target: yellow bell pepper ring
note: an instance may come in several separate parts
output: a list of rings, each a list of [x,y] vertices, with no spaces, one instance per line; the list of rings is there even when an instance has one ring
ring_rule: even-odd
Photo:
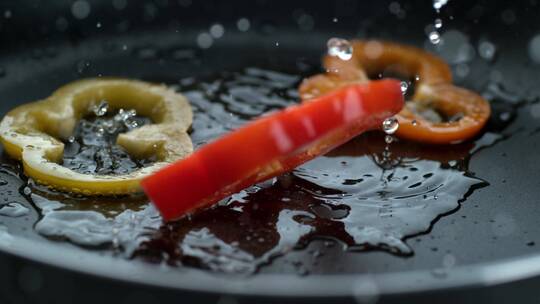
[[[139,183],[142,178],[179,159],[183,158],[192,152],[193,146],[187,131],[191,125],[193,114],[187,99],[182,95],[167,87],[136,80],[99,78],[80,80],[63,86],[46,99],[22,105],[10,111],[0,122],[0,139],[7,153],[12,157],[22,161],[25,174],[37,182],[58,190],[89,195],[114,195],[141,192]],[[149,117],[153,123],[118,135],[117,144],[124,148],[131,157],[140,158],[155,156],[156,162],[151,165],[123,175],[95,175],[78,173],[61,165],[64,149],[63,142],[71,136],[78,121],[90,112],[101,100],[106,100],[110,108],[115,109],[125,108],[135,109],[138,114]]]

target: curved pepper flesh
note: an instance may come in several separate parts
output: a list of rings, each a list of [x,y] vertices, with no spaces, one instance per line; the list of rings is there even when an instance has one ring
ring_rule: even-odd
[[[435,144],[445,144],[461,142],[474,137],[483,127],[489,118],[491,110],[488,102],[477,94],[471,91],[452,85],[452,77],[450,69],[443,60],[429,53],[414,47],[389,42],[371,40],[369,41],[353,41],[353,57],[346,61],[334,56],[325,56],[322,62],[328,73],[313,76],[304,80],[299,88],[300,96],[304,101],[326,93],[338,87],[356,83],[369,82],[368,75],[374,75],[378,73],[387,72],[397,73],[415,80],[415,93],[411,100],[397,116],[400,126],[396,133],[399,137],[421,142]],[[456,121],[440,122],[434,122],[426,119],[417,113],[416,109],[421,107],[428,108],[434,108],[449,118],[462,113],[463,117]]]
[[[308,102],[286,108],[253,121],[203,146],[192,154],[144,179],[141,183],[146,193],[150,197],[165,220],[171,220],[205,207],[211,206],[220,200],[249,186],[286,172],[346,142],[365,131],[379,127],[384,120],[400,111],[404,103],[399,82],[394,80],[380,80],[361,85],[351,85]]]
[[[0,139],[7,153],[12,157],[22,161],[25,174],[40,183],[58,190],[91,195],[111,195],[141,192],[139,183],[142,178],[158,170],[167,164],[186,156],[193,151],[191,140],[187,133],[192,121],[192,111],[185,97],[162,85],[157,85],[135,80],[117,79],[85,79],[63,86],[46,99],[22,105],[9,112],[0,123]],[[155,156],[157,160],[154,164],[124,175],[95,175],[78,173],[61,165],[64,149],[63,140],[67,140],[73,132],[78,120],[91,112],[93,107],[105,99],[112,109],[128,108],[136,110],[138,114],[149,117],[154,123],[118,135],[117,144],[124,148],[132,157],[139,158]]]

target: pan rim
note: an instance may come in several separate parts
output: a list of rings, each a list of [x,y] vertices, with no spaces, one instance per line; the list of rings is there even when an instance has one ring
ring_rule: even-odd
[[[75,247],[67,251],[65,246],[44,246],[36,250],[36,240],[21,238],[13,238],[0,243],[0,251],[14,256],[57,268],[61,270],[70,271],[99,278],[151,287],[182,291],[243,296],[304,298],[309,297],[327,298],[336,297],[363,297],[387,295],[402,295],[463,288],[486,287],[508,283],[540,276],[540,254],[531,254],[515,258],[502,259],[498,261],[459,266],[445,269],[441,268],[428,270],[403,271],[390,273],[338,274],[312,274],[305,276],[290,274],[258,274],[245,276],[217,273],[183,266],[179,272],[174,268],[160,268],[154,264],[138,260],[121,259],[105,255],[98,256],[94,253],[79,249]],[[89,259],[83,263],[83,259]]]

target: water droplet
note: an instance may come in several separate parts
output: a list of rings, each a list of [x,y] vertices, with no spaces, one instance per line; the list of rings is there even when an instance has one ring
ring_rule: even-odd
[[[349,60],[352,58],[353,50],[352,46],[348,40],[339,38],[332,38],[328,40],[327,45],[327,51],[328,55],[332,56],[336,56],[340,58],[342,60]]]
[[[409,86],[407,82],[406,81],[402,81],[400,85],[401,87],[402,94],[405,95],[407,91]]]
[[[136,110],[132,109],[128,110],[120,109],[114,118],[114,121],[119,123],[123,123],[128,129],[132,129],[138,127],[138,123],[137,121],[133,119],[137,114]]]
[[[18,217],[23,216],[29,213],[29,209],[21,204],[17,202],[10,202],[0,208],[0,215],[5,216],[14,217]]]
[[[435,31],[433,31],[429,33],[428,37],[431,43],[434,44],[439,44],[441,40],[439,32]]]
[[[30,188],[28,187],[24,187],[23,189],[23,193],[26,195],[30,195],[32,192]]]
[[[393,136],[389,135],[386,135],[385,138],[385,142],[388,144],[392,143],[394,139]]]
[[[93,109],[94,114],[99,117],[99,116],[103,116],[107,113],[109,106],[107,102],[108,101],[102,100],[99,104],[94,106]]]
[[[440,18],[436,18],[438,19],[435,19],[434,23],[434,27],[437,29],[440,29],[442,26],[442,20]]]
[[[337,23],[339,21],[337,17],[335,17],[331,20],[335,23]]]
[[[411,120],[413,121],[411,122],[413,126],[417,126],[418,124],[419,123],[415,120]]]
[[[68,139],[68,142],[71,143],[75,142],[75,137],[74,136],[70,136]]]
[[[203,49],[206,49],[211,47],[213,43],[213,37],[208,33],[204,32],[202,33],[201,33],[197,36],[196,41],[198,46]]]
[[[99,137],[102,137],[104,135],[105,131],[106,130],[102,127],[98,127],[96,131],[96,135]]]
[[[74,2],[73,3],[71,7],[71,11],[73,15],[76,19],[85,19],[90,14],[91,8],[90,4],[86,1],[82,0],[78,0]]]
[[[398,120],[394,117],[390,117],[390,118],[385,119],[382,124],[382,128],[385,133],[390,135],[395,133],[398,129],[399,128],[399,124]]]
[[[506,122],[504,121],[509,121],[512,116],[512,113],[508,112],[503,112],[499,114],[499,116],[500,120]]]
[[[496,48],[494,44],[488,41],[482,41],[478,46],[478,52],[481,57],[489,61],[493,60],[495,56],[496,52]]]
[[[237,27],[239,31],[245,32],[249,30],[250,26],[250,21],[246,18],[239,18],[237,22]]]
[[[529,55],[531,58],[535,63],[540,64],[540,34],[535,35],[530,41],[528,45],[528,49]]]
[[[443,258],[442,263],[443,267],[447,268],[451,268],[455,266],[457,261],[455,256],[451,254],[446,254]]]
[[[10,19],[12,16],[12,11],[10,10],[6,10],[4,13],[4,18],[6,19]]]
[[[130,129],[132,129],[138,127],[138,122],[134,120],[132,121],[126,121],[126,126]]]
[[[102,26],[101,22],[97,22],[96,24],[96,28],[101,28]]]
[[[220,24],[215,24],[211,26],[209,31],[211,36],[214,38],[221,38],[224,34],[225,30],[223,26]]]
[[[439,12],[441,8],[447,4],[448,0],[434,0],[433,3],[433,8],[438,12]]]

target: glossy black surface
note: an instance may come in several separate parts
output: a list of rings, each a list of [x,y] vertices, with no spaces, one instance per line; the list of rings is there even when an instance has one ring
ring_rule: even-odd
[[[327,247],[324,240],[311,242],[306,248],[275,259],[270,267],[263,267],[258,275],[242,279],[249,288],[232,287],[226,276],[220,284],[205,284],[209,279],[193,270],[180,268],[169,270],[165,276],[159,266],[132,264],[148,275],[141,277],[131,275],[138,272],[119,262],[116,271],[105,271],[107,260],[116,258],[63,243],[51,243],[33,232],[32,226],[40,216],[30,204],[31,214],[21,218],[1,218],[14,237],[32,240],[33,247],[48,250],[35,250],[26,255],[35,259],[105,276],[171,287],[170,271],[177,272],[178,288],[196,288],[187,281],[199,281],[199,289],[220,292],[259,294],[269,293],[262,286],[275,284],[276,277],[264,277],[268,273],[283,275],[278,280],[288,281],[291,287],[306,281],[305,290],[275,289],[274,294],[320,295],[316,290],[327,290],[316,283],[316,274],[336,274],[325,279],[327,287],[350,295],[363,288],[344,288],[351,279],[347,274],[354,274],[359,279],[366,279],[365,274],[389,276],[376,278],[377,288],[382,294],[407,290],[406,285],[422,290],[460,285],[453,277],[453,273],[471,273],[469,277],[478,279],[474,284],[483,284],[476,266],[491,263],[487,269],[505,259],[519,260],[530,254],[537,254],[540,231],[537,221],[540,210],[537,206],[539,183],[537,154],[540,142],[537,99],[540,93],[537,83],[540,67],[529,58],[528,43],[539,30],[533,14],[539,8],[530,3],[519,8],[505,3],[480,2],[481,9],[475,9],[476,4],[450,2],[443,12],[446,26],[466,33],[475,48],[481,39],[488,39],[498,47],[494,61],[485,61],[477,55],[468,65],[470,72],[466,77],[455,79],[459,84],[502,100],[501,107],[506,108],[508,103],[518,103],[516,120],[503,131],[504,139],[491,147],[479,151],[469,160],[468,169],[491,185],[473,192],[456,213],[440,218],[430,232],[409,238],[406,242],[414,249],[414,255],[404,258],[383,251],[347,252],[340,246]],[[14,15],[8,20],[2,19],[3,46],[0,66],[5,75],[0,78],[1,108],[3,113],[15,105],[49,95],[58,86],[76,78],[104,75],[114,75],[169,82],[193,76],[207,78],[222,70],[234,72],[247,67],[255,67],[301,74],[310,66],[317,65],[327,39],[332,36],[389,38],[422,46],[426,38],[423,28],[435,18],[431,2],[402,4],[408,15],[402,20],[388,12],[389,3],[368,3],[341,1],[331,4],[291,3],[278,5],[265,1],[236,4],[207,2],[194,4],[186,8],[174,4],[174,10],[155,3],[159,16],[138,24],[138,17],[144,17],[149,9],[130,3],[125,11],[117,11],[108,2],[103,6],[93,5],[89,17],[81,21],[72,18],[69,6],[54,9],[44,3],[28,4],[3,3]],[[226,34],[207,50],[199,50],[195,43],[197,34],[215,22],[225,24]],[[18,188],[23,185],[19,178],[6,175],[9,185],[0,195],[19,202],[25,202]],[[297,8],[315,18],[315,28],[307,32],[299,28]],[[311,259],[315,251],[323,252],[316,264],[304,263],[311,274],[303,278],[296,262]],[[236,19],[247,16],[252,22],[252,28],[244,34],[235,30]],[[70,25],[67,33],[58,31],[56,25],[58,16],[65,16]],[[516,18],[508,25],[501,18],[508,18],[510,9]],[[82,257],[78,266],[66,256]],[[387,278],[392,275],[403,279],[400,284]],[[126,19],[131,19],[128,31],[122,31]],[[425,277],[416,283],[417,271],[424,273]],[[12,271],[22,277],[24,267]],[[42,292],[46,285],[41,284],[36,292]],[[492,294],[495,301],[505,299]],[[13,252],[25,254],[14,246]],[[103,23],[101,28],[95,28],[97,22]],[[500,84],[503,93],[497,91]]]

